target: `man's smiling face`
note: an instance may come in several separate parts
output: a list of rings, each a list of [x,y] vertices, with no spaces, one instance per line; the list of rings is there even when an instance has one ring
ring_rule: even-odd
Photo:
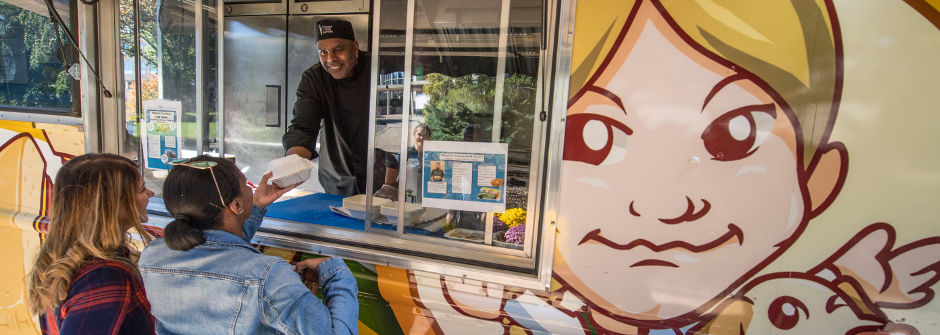
[[[341,79],[346,78],[351,74],[357,63],[359,46],[357,42],[341,38],[320,39],[317,44],[320,62],[325,70],[335,79]]]

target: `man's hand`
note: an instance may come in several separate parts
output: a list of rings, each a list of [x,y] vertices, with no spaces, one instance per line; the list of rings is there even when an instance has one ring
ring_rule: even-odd
[[[267,172],[262,178],[254,192],[253,199],[253,205],[264,208],[271,204],[283,195],[301,184],[299,183],[282,188],[274,184],[268,184],[268,181],[273,174],[273,172]]]
[[[309,160],[312,156],[312,152],[304,147],[296,146],[294,147],[289,148],[285,154],[285,156],[288,156],[292,154],[296,154],[304,158]]]

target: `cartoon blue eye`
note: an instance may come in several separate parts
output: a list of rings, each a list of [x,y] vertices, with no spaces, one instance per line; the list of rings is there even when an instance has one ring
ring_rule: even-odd
[[[775,122],[775,105],[771,104],[747,106],[733,110],[719,117],[707,126],[701,137],[707,151],[712,155],[712,159],[720,161],[732,161],[744,158],[754,153],[767,137]]]

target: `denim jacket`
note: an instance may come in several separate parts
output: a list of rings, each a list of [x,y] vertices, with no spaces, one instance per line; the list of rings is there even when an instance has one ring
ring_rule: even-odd
[[[250,218],[243,225],[243,238],[221,230],[208,230],[204,231],[206,242],[187,251],[170,250],[162,238],[153,240],[142,252],[139,262],[140,270],[156,322],[156,333],[165,334],[358,334],[358,316],[357,285],[354,277],[341,259],[331,258],[321,263],[317,269],[325,304],[304,285],[291,265],[281,258],[263,254],[248,243],[259,228],[266,209],[253,206]]]

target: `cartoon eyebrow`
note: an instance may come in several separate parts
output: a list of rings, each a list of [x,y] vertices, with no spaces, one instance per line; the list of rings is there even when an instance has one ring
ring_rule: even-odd
[[[731,83],[739,80],[743,80],[747,79],[745,75],[741,73],[737,73],[723,79],[717,83],[711,90],[706,97],[703,104],[702,109],[700,112],[703,111],[713,97],[723,88]]]
[[[591,85],[585,89],[592,92],[597,93],[606,98],[615,104],[626,114],[625,108],[620,98],[615,94],[603,88]]]

